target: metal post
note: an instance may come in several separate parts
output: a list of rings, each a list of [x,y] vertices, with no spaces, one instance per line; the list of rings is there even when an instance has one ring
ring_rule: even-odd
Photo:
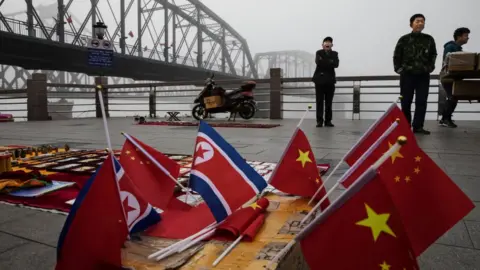
[[[361,82],[355,82],[354,80],[353,85],[353,96],[352,115],[352,120],[354,120],[354,115],[357,113],[360,121],[360,98]]]
[[[164,5],[164,31],[165,29],[164,36],[164,47],[165,45],[164,54],[164,58],[166,63],[170,62],[169,61],[168,53],[169,47],[169,26],[169,22],[168,9],[166,5]]]
[[[226,46],[222,46],[221,67],[222,72],[225,73],[226,71],[226,59],[227,55],[226,40],[226,32],[225,28],[222,28],[222,43]]]
[[[58,0],[57,3],[58,9],[57,28],[58,41],[61,43],[64,43],[65,41],[64,29],[65,21],[64,23],[65,11],[64,1],[62,0]]]
[[[282,72],[281,68],[273,68],[271,69],[270,70],[270,119],[281,119],[283,118],[282,113],[282,96],[281,98],[282,92],[282,75],[281,77]]]
[[[97,21],[96,18],[96,12],[97,0],[91,0],[91,11],[92,27],[92,38],[96,38],[95,31],[93,27],[93,25],[95,25]]]
[[[27,8],[27,22],[28,36],[33,37],[35,36],[35,32],[33,18],[33,12],[34,6],[33,8],[32,0],[26,0]]]
[[[203,42],[202,31],[200,27],[197,27],[197,67],[199,67],[199,68],[203,66]],[[201,12],[200,8],[197,7],[197,25],[200,25],[201,23]]]
[[[176,63],[177,59],[176,42],[176,15],[175,15],[172,10],[173,15],[172,13],[172,47],[173,63]]]
[[[246,51],[242,50],[243,57],[242,68],[242,75],[245,76],[246,74],[246,57],[245,52]]]
[[[142,37],[142,0],[138,0],[137,3],[137,24],[138,28],[137,29],[138,33],[137,35],[138,45],[137,50],[138,48],[138,56],[141,57],[143,56]]]
[[[125,44],[126,40],[125,31],[125,0],[120,0],[120,29],[121,27],[120,33],[121,31],[120,44],[121,54],[125,54]],[[113,40],[110,42],[114,42]]]

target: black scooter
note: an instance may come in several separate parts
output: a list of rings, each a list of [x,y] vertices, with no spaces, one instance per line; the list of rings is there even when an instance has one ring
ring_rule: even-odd
[[[258,108],[253,96],[253,90],[256,86],[256,82],[252,81],[247,81],[238,89],[228,92],[220,86],[217,86],[214,80],[214,73],[210,77],[206,79],[205,86],[194,101],[195,105],[192,110],[192,116],[197,120],[205,119],[210,114],[230,112],[229,121],[233,115],[233,120],[235,120],[237,112],[243,119],[248,119],[253,118]]]

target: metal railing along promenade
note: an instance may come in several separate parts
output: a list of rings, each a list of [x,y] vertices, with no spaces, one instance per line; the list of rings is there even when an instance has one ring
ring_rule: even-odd
[[[161,119],[170,111],[179,111],[181,117],[190,117],[193,106],[193,101],[201,90],[203,82],[148,83],[108,85],[108,109],[111,117],[154,116]],[[355,77],[339,77],[336,89],[333,106],[335,118],[358,119],[376,119],[399,95],[399,85],[398,76],[359,76]],[[282,118],[300,118],[308,105],[315,105],[315,95],[314,86],[310,78],[283,78],[281,86],[281,104],[273,104],[272,96],[276,93],[272,87],[273,79],[267,79],[257,80],[257,87],[254,93],[259,107],[258,117],[268,118],[272,115],[271,110],[281,110],[280,114]],[[95,117],[97,108],[95,98],[94,85],[83,85],[57,84],[47,83],[47,89],[49,105],[49,112],[53,119]],[[8,113],[13,114],[17,121],[25,120],[27,115],[26,89],[0,90],[0,113]],[[427,119],[438,119],[438,112],[443,101],[439,92],[438,77],[432,77],[428,102]],[[461,101],[455,112],[455,119],[465,117],[472,120],[480,120],[480,112],[478,104]],[[239,86],[242,81],[217,81],[218,84],[229,90]],[[62,87],[72,89],[75,91],[62,91]],[[314,118],[315,113],[313,111],[308,118]],[[127,91],[118,91],[121,89],[130,89]],[[53,87],[60,90],[52,91]]]

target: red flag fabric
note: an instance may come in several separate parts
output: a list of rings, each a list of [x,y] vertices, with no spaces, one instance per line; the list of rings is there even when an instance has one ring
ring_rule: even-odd
[[[268,199],[264,198],[261,198],[248,207],[246,207],[238,210],[231,214],[222,224],[217,227],[215,234],[214,239],[221,240],[225,240],[232,241],[244,233],[248,228],[256,219],[260,215],[264,213],[268,207],[269,203]],[[251,234],[255,232],[254,227],[249,230]]]
[[[402,219],[408,235],[411,240],[415,256],[419,256],[432,244],[472,210],[475,206],[472,202],[451,179],[417,144],[413,133],[405,121],[400,120],[396,129],[362,163],[360,167],[342,184],[346,187],[350,186],[365,169],[372,164],[394,144],[399,136],[407,136],[407,143],[380,166],[379,171],[382,176]]]
[[[158,167],[131,142],[127,139],[124,144],[120,158],[121,165],[147,201],[154,206],[161,209],[166,209],[173,195],[176,183]],[[179,177],[180,165],[163,154],[132,136],[130,136],[135,142],[149,154],[172,175],[175,180]]]
[[[405,117],[403,113],[396,104],[392,104],[389,108],[369,129],[364,135],[349,152],[344,159],[347,164],[351,166],[366,152],[369,147],[375,143],[379,138],[391,125],[397,119],[408,124],[408,122]]]
[[[271,177],[270,185],[283,192],[294,195],[308,197],[312,197],[322,184],[322,179],[321,179],[314,155],[308,140],[304,132],[299,128],[297,128],[289,144]],[[325,188],[320,191],[316,199],[322,199],[326,194]],[[321,209],[325,209],[330,203],[327,198],[321,205]]]
[[[419,269],[406,233],[402,225],[402,221],[389,194],[380,177],[374,170],[370,170],[362,182],[366,182],[360,190],[344,200],[343,205],[341,205],[340,199],[331,206],[316,222],[312,223],[310,228],[307,227],[299,239],[304,257],[311,269],[408,269]]]
[[[262,227],[266,217],[266,214],[264,213],[260,213],[252,223],[248,226],[246,230],[244,230],[243,235],[244,235],[242,239],[243,240],[248,242],[252,242],[255,238],[258,232]]]
[[[205,203],[202,203],[187,210],[178,208],[174,209],[167,209],[161,214],[162,218],[161,222],[153,226],[146,231],[146,235],[157,237],[173,239],[184,239],[200,231],[211,224],[215,222],[215,220],[209,208]],[[178,201],[175,205],[179,205]]]
[[[107,159],[91,182],[87,183],[78,196],[71,210],[60,235],[59,241],[57,247],[57,259],[56,270],[111,269],[119,269],[121,266],[121,250],[128,234],[128,230],[112,163],[110,159]]]

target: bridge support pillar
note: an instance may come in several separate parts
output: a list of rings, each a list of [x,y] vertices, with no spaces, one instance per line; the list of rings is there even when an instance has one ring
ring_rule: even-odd
[[[102,95],[105,108],[106,117],[109,117],[108,95],[108,77],[95,77],[95,85],[102,85]],[[97,92],[99,90],[95,89],[95,97],[96,113],[96,117],[98,118],[102,118],[102,113],[101,109],[100,102]]]
[[[270,119],[283,119],[282,106],[282,80],[281,75],[282,71],[281,68],[271,68],[270,71]]]
[[[47,78],[46,74],[38,73],[32,74],[32,78],[27,80],[27,121],[42,121],[49,120],[48,108],[47,91]]]

